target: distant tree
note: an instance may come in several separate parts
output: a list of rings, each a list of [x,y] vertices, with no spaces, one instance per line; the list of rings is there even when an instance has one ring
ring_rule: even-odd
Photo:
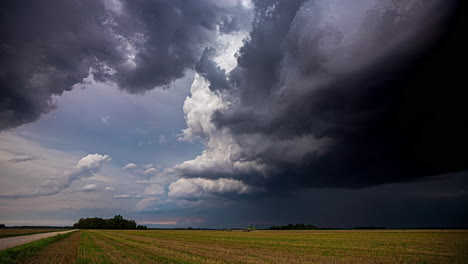
[[[5,224],[0,224],[0,228],[6,228]]]
[[[293,227],[295,228],[293,229],[300,230],[306,229],[306,226],[305,225],[301,223],[302,224],[297,224]]]
[[[307,225],[300,223],[302,224],[297,224],[293,225],[291,224],[280,226],[272,226],[271,225],[270,230],[310,230],[317,229],[317,227],[312,225]]]
[[[96,217],[90,218],[81,218],[78,222],[73,225],[73,228],[82,229],[146,229],[146,226],[137,225],[134,220],[128,220],[124,219],[121,215],[117,215],[110,219],[104,219]]]

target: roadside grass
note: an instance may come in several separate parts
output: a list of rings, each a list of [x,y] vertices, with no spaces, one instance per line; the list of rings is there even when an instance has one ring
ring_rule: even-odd
[[[18,236],[30,235],[35,234],[53,232],[61,231],[65,231],[68,229],[11,229],[7,228],[9,229],[0,229],[0,238],[4,238]]]
[[[64,234],[60,234],[50,237],[31,242],[26,244],[11,248],[0,251],[0,264],[19,263],[24,260],[37,254],[48,246],[55,242],[62,240],[66,238],[76,232],[72,232]]]

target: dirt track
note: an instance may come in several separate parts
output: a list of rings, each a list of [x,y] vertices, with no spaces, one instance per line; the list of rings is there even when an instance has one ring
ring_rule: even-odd
[[[77,230],[70,230],[68,231],[52,232],[48,233],[44,233],[29,235],[13,237],[4,238],[0,239],[0,250],[2,250],[14,247],[31,242],[41,239],[53,236],[58,234],[62,234],[72,232]]]

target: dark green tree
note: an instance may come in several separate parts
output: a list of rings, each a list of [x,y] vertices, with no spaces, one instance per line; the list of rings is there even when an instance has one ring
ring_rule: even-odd
[[[137,225],[134,220],[128,220],[124,219],[121,215],[117,215],[113,217],[115,218],[105,219],[96,217],[90,218],[81,218],[78,222],[73,225],[73,228],[82,229],[146,229],[146,226]]]
[[[297,224],[293,225],[291,224],[280,226],[272,226],[271,225],[270,230],[310,230],[317,229],[317,227],[312,225],[307,225],[300,223],[301,224]]]

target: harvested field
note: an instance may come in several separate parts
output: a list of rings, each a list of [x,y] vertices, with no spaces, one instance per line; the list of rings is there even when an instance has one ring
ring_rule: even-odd
[[[80,236],[79,232],[74,232],[65,239],[62,239],[51,244],[41,251],[36,255],[28,258],[19,263],[30,264],[45,264],[50,263],[61,264],[74,263],[75,259],[77,258],[79,242],[80,242]]]
[[[35,234],[40,233],[51,232],[62,231],[66,229],[12,229],[8,228],[6,229],[0,229],[0,238],[10,237],[17,236]]]
[[[80,257],[78,263],[155,263],[223,263],[311,263],[315,262],[372,263],[461,263],[468,261],[466,249],[468,245],[468,232],[440,231],[285,231],[268,231],[244,232],[156,230],[143,231],[91,230],[82,232],[82,242],[80,246]]]
[[[468,263],[468,230],[420,230],[350,231],[262,231],[248,232],[234,231],[230,232],[189,230],[81,230],[63,240],[50,245],[33,258],[29,259],[27,263],[45,263],[43,259],[54,259],[53,263],[82,263]]]

